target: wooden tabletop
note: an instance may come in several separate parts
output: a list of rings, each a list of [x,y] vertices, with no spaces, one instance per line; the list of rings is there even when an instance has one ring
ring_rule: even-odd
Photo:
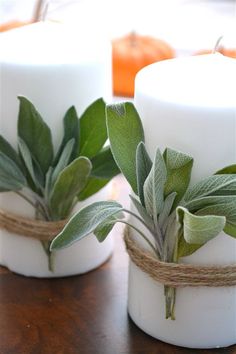
[[[43,279],[27,278],[13,273],[0,266],[0,354],[193,354],[197,353],[208,354],[236,354],[236,346],[223,349],[205,350],[196,350],[177,347],[156,340],[142,332],[132,321],[128,316],[127,310],[128,257],[125,251],[121,234],[121,227],[117,226],[112,235],[115,239],[115,249],[112,257],[101,267],[84,275],[55,279]]]

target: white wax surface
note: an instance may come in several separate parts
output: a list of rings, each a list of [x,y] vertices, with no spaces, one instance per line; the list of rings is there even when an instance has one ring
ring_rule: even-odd
[[[236,60],[227,58],[218,54],[195,57],[173,59],[150,65],[139,72],[136,78],[135,87],[135,104],[143,123],[147,148],[153,159],[157,146],[164,150],[167,146],[193,156],[194,164],[192,175],[192,184],[214,173],[219,169],[236,162]],[[155,337],[173,344],[194,348],[207,348],[227,346],[236,343],[236,287],[224,288],[193,288],[181,289],[177,291],[176,309],[176,321],[165,320],[163,287],[156,283],[131,263],[129,281],[129,313],[136,324],[145,331]],[[219,265],[236,263],[236,239],[222,233],[208,243],[191,256],[182,259],[183,263],[188,263],[206,265]]]
[[[145,95],[150,96],[154,99],[166,102],[185,106],[210,107],[211,109],[235,107],[235,96],[236,64],[235,60],[224,56],[218,53],[210,55],[201,55],[193,57],[173,59],[161,62],[157,65],[153,64],[145,68],[138,73],[136,81],[136,96],[141,92]]]
[[[129,280],[129,292],[128,305],[129,313],[134,322],[144,331],[150,335],[170,344],[192,348],[213,348],[226,347],[235,344],[236,334],[236,311],[235,288],[230,287],[226,288],[180,288],[177,290],[176,303],[176,320],[165,320],[165,302],[163,285],[154,281],[138,268],[130,261]]]
[[[102,40],[99,36],[92,37],[91,33],[78,32],[74,29],[57,23],[45,22],[27,26],[0,34],[0,122],[1,132],[12,144],[16,146],[16,126],[19,104],[17,96],[22,95],[30,99],[34,104],[53,131],[54,145],[58,146],[62,133],[62,119],[66,111],[70,106],[74,105],[79,115],[86,109],[88,105],[98,98],[103,97],[108,102],[111,98],[112,93],[111,76],[111,49],[110,44],[106,39]]]
[[[196,181],[208,176],[224,166],[235,163],[236,157],[236,61],[218,54],[184,58],[172,59],[148,66],[139,72],[136,78],[135,97],[135,104],[143,122],[145,132],[147,149],[153,157],[158,146],[162,149],[169,147],[185,152],[194,157],[194,164],[192,176],[192,181]]]

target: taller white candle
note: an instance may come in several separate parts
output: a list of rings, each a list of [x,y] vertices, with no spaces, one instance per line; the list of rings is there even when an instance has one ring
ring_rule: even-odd
[[[236,68],[236,61],[217,54],[194,57],[173,59],[148,66],[139,72],[136,78],[135,89],[135,104],[143,123],[147,149],[152,156],[157,147],[163,149],[169,147],[186,153],[194,157],[194,166],[192,176],[192,183],[212,174],[222,167],[235,163],[236,159],[236,102],[235,98]],[[131,263],[130,267],[129,288],[129,312],[134,321],[145,331],[155,337],[173,344],[190,347],[205,348],[230,345],[236,343],[236,288],[192,288],[178,289],[176,301],[176,321],[165,320],[163,286],[154,282]],[[191,256],[183,258],[183,262],[195,264],[216,265],[236,263],[236,240],[222,233]]]
[[[56,151],[61,139],[63,130],[62,119],[68,108],[74,105],[79,115],[84,111],[87,106],[100,97],[109,100],[112,94],[111,75],[111,47],[109,42],[87,28],[81,29],[71,28],[62,24],[50,22],[42,22],[6,32],[0,36],[0,132],[16,149],[17,145],[17,121],[19,105],[17,95],[26,96],[35,106],[51,129],[54,139],[54,146]],[[84,242],[57,253],[54,260],[55,268],[54,274],[48,270],[47,258],[42,246],[39,241],[11,234],[4,230],[0,230],[0,264],[8,266],[12,270],[21,274],[37,276],[64,276],[74,274],[83,273],[96,267],[108,258],[113,248],[110,239],[102,248],[93,236]],[[11,193],[1,193],[0,198],[0,207],[23,216],[34,217],[34,210],[25,201]],[[99,193],[98,198],[106,198],[108,193],[107,188]]]

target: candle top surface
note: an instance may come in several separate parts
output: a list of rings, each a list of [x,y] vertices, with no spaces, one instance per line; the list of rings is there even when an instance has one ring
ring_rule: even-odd
[[[106,57],[111,44],[104,38],[93,33],[89,29],[83,30],[78,27],[74,27],[60,23],[52,22],[39,22],[4,32],[0,34],[0,62],[23,65],[49,65],[74,64],[82,62],[88,62],[98,61],[105,56]]]
[[[166,102],[188,106],[231,107],[236,107],[236,60],[224,56],[218,53],[212,54],[187,57],[177,58],[163,61],[149,65],[140,71],[137,75],[135,81],[135,96],[140,93],[153,99]]]

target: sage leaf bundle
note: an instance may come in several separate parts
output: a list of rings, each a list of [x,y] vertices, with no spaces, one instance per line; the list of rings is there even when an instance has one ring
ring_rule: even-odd
[[[120,172],[115,162],[109,146],[105,146],[107,139],[107,134],[105,112],[105,104],[103,100],[99,99],[92,103],[79,118],[74,107],[69,108],[63,119],[64,134],[60,145],[54,154],[51,130],[32,103],[26,97],[19,97],[20,103],[18,121],[18,152],[14,149],[4,137],[0,135],[0,192],[13,191],[26,200],[34,207],[36,217],[48,221],[56,221],[68,218],[77,202],[85,199],[97,192],[103,187],[116,175]],[[49,255],[50,242],[42,243],[45,252]]]
[[[99,242],[103,241],[117,222],[123,222],[135,230],[148,244],[150,248],[158,259],[165,262],[179,262],[180,258],[190,255],[223,231],[232,237],[236,238],[236,164],[226,167],[192,186],[190,186],[191,174],[194,161],[192,157],[186,154],[167,147],[163,153],[158,148],[152,162],[145,147],[142,123],[134,106],[130,103],[108,106],[106,111],[108,134],[114,159],[133,190],[134,195],[129,196],[138,213],[123,208],[117,201],[99,202],[90,205],[81,210],[70,220],[62,231],[53,241],[51,245],[51,250],[61,249],[81,239],[93,231]],[[166,318],[175,319],[174,311],[176,290],[165,285],[166,309]],[[124,213],[130,214],[145,226],[146,234],[137,227],[135,222],[131,223],[124,218]]]

